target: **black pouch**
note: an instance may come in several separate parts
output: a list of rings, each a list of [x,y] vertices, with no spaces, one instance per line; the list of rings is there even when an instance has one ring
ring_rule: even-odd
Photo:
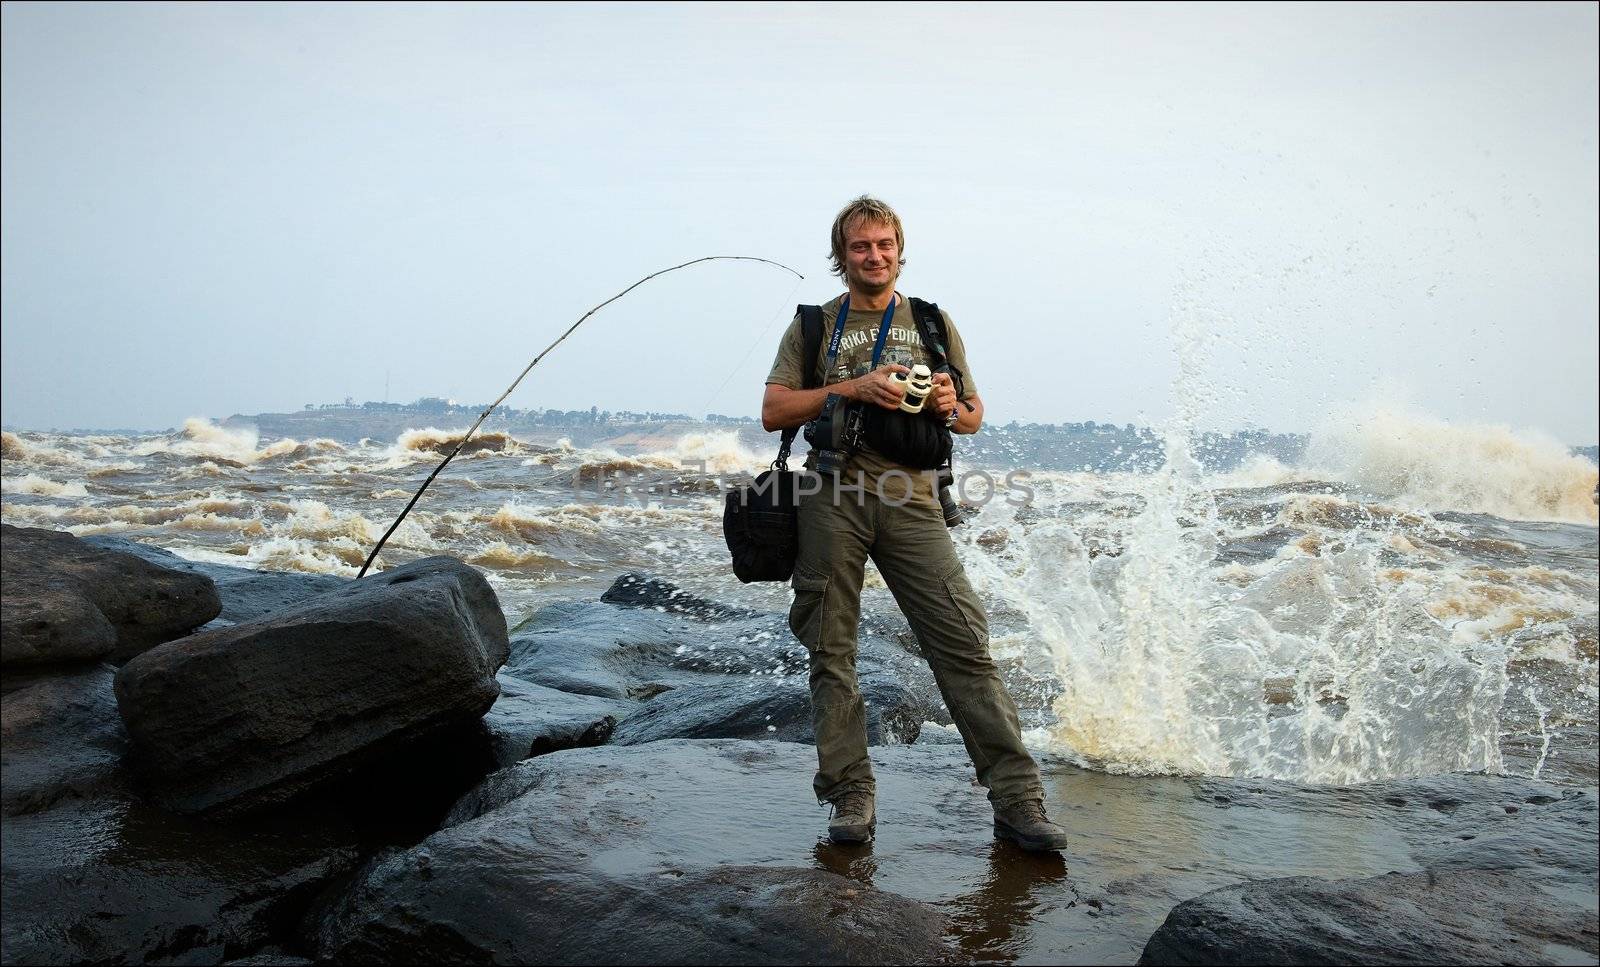
[[[937,469],[950,459],[952,449],[952,434],[942,423],[925,413],[913,414],[866,404],[864,411],[863,436],[867,444],[890,461],[921,470]]]
[[[799,428],[782,430],[779,453],[771,468],[757,475],[753,483],[727,492],[722,526],[736,576],[744,583],[790,580],[798,554],[798,491],[802,473],[789,470],[786,463]],[[802,360],[816,361],[820,355],[824,317],[820,306],[802,305],[796,308],[801,321]],[[803,373],[802,388],[809,389],[824,385],[823,374],[814,364]]]
[[[734,573],[744,583],[763,581],[786,581],[791,577],[798,554],[798,489],[801,473],[773,467],[760,473],[753,483],[732,490],[726,495],[723,522],[724,536],[731,554]]]

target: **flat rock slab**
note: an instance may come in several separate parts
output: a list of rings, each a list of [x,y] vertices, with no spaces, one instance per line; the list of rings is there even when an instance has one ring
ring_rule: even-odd
[[[942,939],[947,928],[944,916],[921,903],[877,890],[840,875],[811,868],[729,866],[628,877],[596,875],[560,868],[512,868],[501,862],[500,844],[490,837],[480,841],[444,840],[424,850],[394,857],[372,868],[325,922],[319,940],[323,959],[342,964],[413,962],[500,964],[841,964],[938,963],[951,957]]]
[[[0,659],[9,671],[21,667],[107,660],[120,663],[159,643],[177,638],[215,618],[222,604],[212,581],[205,576],[166,569],[130,554],[102,549],[65,532],[0,524]]]
[[[1473,775],[1390,781],[1351,787],[1316,787],[1270,781],[1111,776],[1041,756],[1050,813],[1074,835],[1065,855],[1032,856],[993,838],[989,806],[961,747],[922,745],[873,747],[879,815],[875,842],[866,848],[839,847],[825,841],[826,809],[817,807],[809,784],[816,765],[814,748],[790,743],[729,740],[670,740],[634,746],[568,750],[532,759],[489,777],[453,807],[446,828],[418,846],[425,852],[454,837],[491,843],[493,860],[474,889],[494,893],[503,867],[570,870],[563,883],[599,878],[625,881],[729,865],[824,868],[880,890],[930,904],[949,918],[948,942],[969,959],[1132,964],[1175,905],[1212,890],[1254,880],[1299,876],[1362,878],[1448,867],[1440,852],[1493,867],[1510,851],[1541,851],[1549,863],[1546,880],[1577,883],[1562,902],[1595,916],[1595,889],[1582,871],[1560,872],[1594,850],[1594,794],[1525,780]],[[505,886],[506,897],[483,902],[514,907],[516,890]]]
[[[530,757],[570,748],[601,745],[610,739],[618,721],[627,717],[639,707],[636,702],[568,693],[522,681],[503,673],[498,676],[500,695],[483,719],[492,744],[497,768],[508,766]]]
[[[1153,965],[1326,965],[1349,964],[1428,965],[1447,963],[1579,964],[1595,962],[1597,937],[1594,917],[1564,904],[1552,907],[1538,885],[1525,877],[1482,871],[1428,872],[1392,873],[1372,878],[1333,880],[1300,877],[1255,881],[1219,890],[1178,905],[1151,939],[1138,963]]]
[[[1600,954],[1600,929],[1595,902],[1599,834],[1593,798],[1578,795],[1535,804],[1536,822],[1507,822],[1500,816],[1412,852],[1424,870],[1353,879],[1279,878],[1253,881],[1216,890],[1177,905],[1146,945],[1140,964],[1395,964],[1486,963],[1549,964],[1593,963]],[[1466,803],[1448,796],[1431,799],[1427,808],[1454,812]]]
[[[658,824],[662,786],[651,781],[651,766],[711,766],[703,796],[738,769],[742,752],[799,748],[776,743],[689,744],[666,741],[628,750],[604,747],[553,753],[504,771],[458,803],[445,828],[411,849],[374,861],[335,905],[319,929],[318,958],[341,963],[386,963],[402,960],[489,963],[885,963],[942,961],[951,957],[946,916],[925,905],[816,866],[802,850],[799,864],[760,863],[662,862],[661,847],[681,828],[697,826],[688,814],[670,829]],[[696,827],[696,840],[716,839],[723,831],[709,823]],[[725,812],[720,796],[701,813],[713,820]],[[552,769],[528,767],[548,761]]]
[[[104,549],[129,553],[168,569],[201,575],[214,581],[221,599],[221,612],[206,627],[221,627],[270,615],[312,597],[341,587],[349,583],[347,579],[331,575],[290,572],[263,571],[206,562],[190,561],[162,548],[125,538],[98,535],[84,538],[84,542]]]
[[[806,675],[752,676],[745,680],[681,686],[653,697],[618,725],[611,740],[614,745],[631,745],[673,738],[736,738],[815,743],[811,700]],[[927,711],[912,692],[896,680],[879,675],[860,679],[860,685],[867,712],[867,733],[870,746],[915,742]]]
[[[477,571],[451,558],[427,558],[353,582],[265,618],[193,635],[142,654],[121,669],[115,683],[117,700],[140,766],[163,804],[182,812],[243,809],[276,804],[421,737],[483,716],[499,695],[495,672],[507,655],[506,624],[493,591]]]

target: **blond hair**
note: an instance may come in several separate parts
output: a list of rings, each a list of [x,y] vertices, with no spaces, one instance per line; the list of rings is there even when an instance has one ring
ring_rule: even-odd
[[[903,228],[899,217],[887,203],[867,195],[862,195],[849,202],[839,213],[833,223],[831,234],[831,270],[836,276],[843,277],[845,273],[844,259],[846,230],[862,223],[879,223],[893,228],[901,257],[898,264],[902,267],[906,264],[903,254],[905,246]]]

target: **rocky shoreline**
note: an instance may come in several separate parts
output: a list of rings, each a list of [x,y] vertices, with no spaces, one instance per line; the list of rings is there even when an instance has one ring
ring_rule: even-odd
[[[3,962],[8,963],[725,963],[1075,962],[1135,963],[1594,963],[1598,955],[1595,792],[1490,775],[1452,775],[1327,788],[1261,780],[1110,776],[1043,759],[1052,811],[1076,836],[1065,857],[1032,857],[990,837],[986,802],[951,731],[924,724],[949,722],[913,642],[888,623],[864,622],[860,666],[881,796],[878,841],[862,849],[829,845],[813,799],[805,655],[780,616],[729,608],[640,575],[622,575],[601,601],[554,603],[512,629],[480,573],[451,558],[427,558],[357,581],[194,564],[147,545],[3,526]]]

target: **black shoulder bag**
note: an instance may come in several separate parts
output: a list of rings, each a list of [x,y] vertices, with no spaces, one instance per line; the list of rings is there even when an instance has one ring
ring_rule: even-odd
[[[744,583],[763,581],[786,581],[791,577],[798,552],[798,489],[800,472],[788,470],[787,460],[799,428],[783,429],[778,457],[769,468],[757,475],[753,483],[733,490],[726,495],[723,527],[735,574]],[[823,318],[821,306],[800,305],[799,312],[801,317],[803,344],[802,357],[807,363],[802,379],[802,388],[811,389],[824,385],[816,370],[816,360],[822,344]]]

